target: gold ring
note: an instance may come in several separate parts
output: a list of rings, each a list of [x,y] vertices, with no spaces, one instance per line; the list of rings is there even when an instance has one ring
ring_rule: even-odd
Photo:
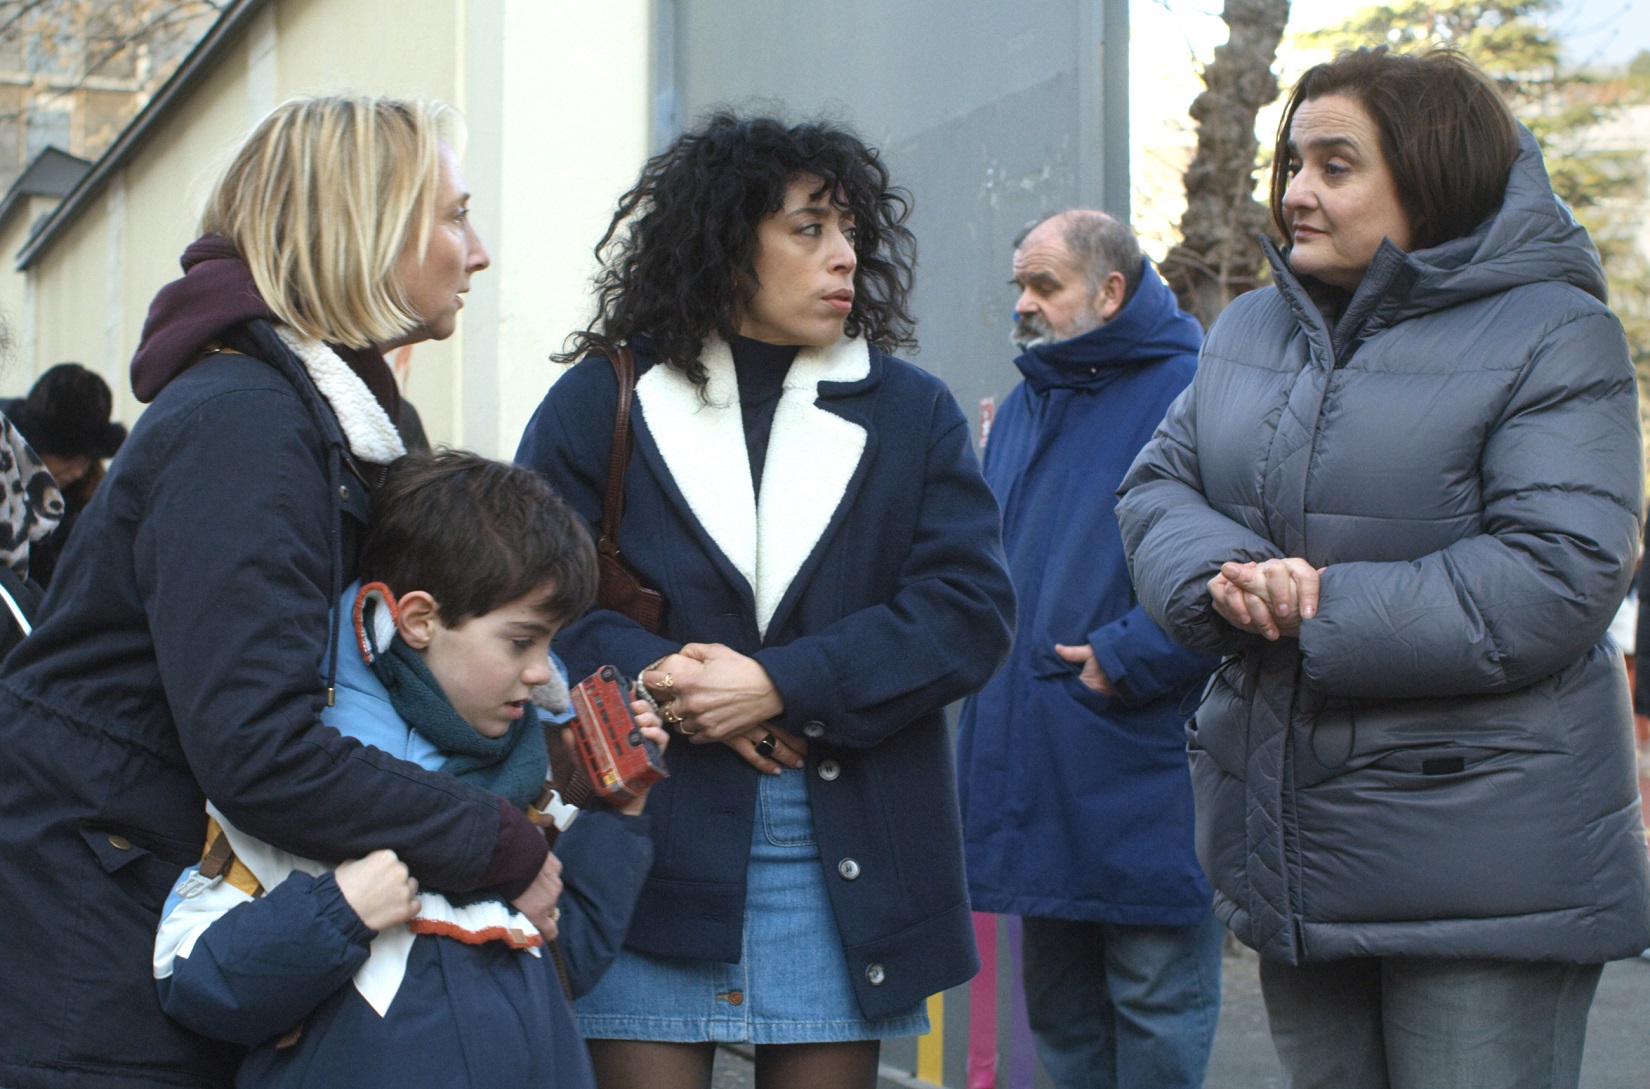
[[[559,906],[550,906],[548,914],[548,918],[551,923],[558,923],[561,914]]]
[[[655,687],[663,689],[669,689],[673,687],[673,678],[671,672],[664,672],[663,680],[658,683]]]
[[[755,743],[754,750],[760,756],[771,759],[774,754],[777,741],[776,735],[770,731],[761,739]]]
[[[660,714],[666,723],[673,725],[680,725],[683,719],[680,713],[674,708],[677,701],[672,700],[660,705]]]

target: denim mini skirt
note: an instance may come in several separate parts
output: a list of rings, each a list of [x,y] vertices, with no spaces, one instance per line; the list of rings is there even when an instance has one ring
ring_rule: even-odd
[[[930,1029],[924,1003],[887,1018],[867,1020],[859,1010],[826,889],[814,835],[805,772],[786,769],[780,776],[761,776],[749,869],[740,963],[655,957],[625,948],[594,990],[575,1003],[582,1032],[587,1038],[770,1044],[849,1041],[924,1034]]]

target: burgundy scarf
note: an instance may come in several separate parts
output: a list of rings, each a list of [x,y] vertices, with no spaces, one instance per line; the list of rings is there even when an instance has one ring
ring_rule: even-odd
[[[198,360],[205,347],[239,325],[254,319],[277,320],[258,292],[249,268],[233,245],[219,235],[207,234],[185,249],[181,262],[185,275],[162,288],[153,299],[130,370],[133,391],[141,402],[151,402],[168,383]],[[366,385],[392,420],[399,420],[400,398],[393,374],[377,348],[355,349],[329,344]]]

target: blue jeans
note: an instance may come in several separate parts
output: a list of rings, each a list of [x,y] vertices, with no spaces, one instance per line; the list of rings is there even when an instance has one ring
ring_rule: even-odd
[[[1578,1085],[1587,1017],[1603,966],[1386,956],[1291,966],[1260,960],[1260,977],[1274,1044],[1292,1089],[1574,1089]]]
[[[1029,1021],[1042,1064],[1057,1089],[1201,1089],[1213,1043],[1220,1002],[1222,928],[1212,915],[1193,927],[1148,927],[1029,917],[1023,920],[1024,979]]]

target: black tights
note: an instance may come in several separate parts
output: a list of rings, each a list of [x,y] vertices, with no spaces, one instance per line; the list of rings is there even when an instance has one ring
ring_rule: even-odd
[[[673,1043],[625,1040],[589,1040],[588,1045],[599,1089],[709,1089],[715,1057],[714,1043]],[[756,1046],[755,1089],[876,1089],[880,1053],[880,1040]]]

